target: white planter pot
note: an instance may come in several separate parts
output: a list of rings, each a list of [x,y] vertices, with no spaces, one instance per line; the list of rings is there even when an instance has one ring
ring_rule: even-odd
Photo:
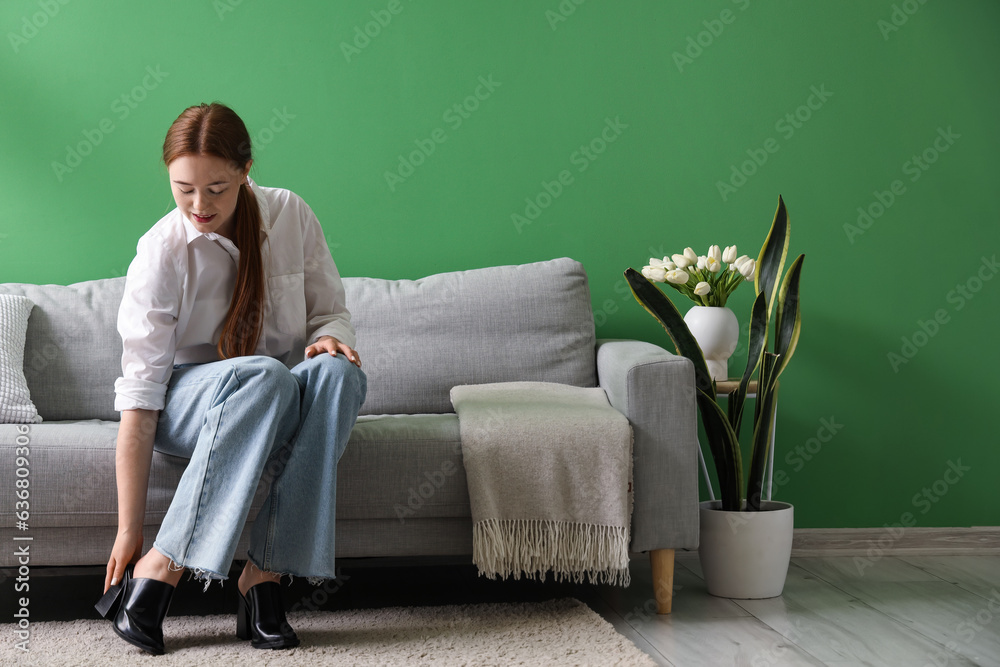
[[[729,379],[728,360],[736,348],[739,336],[739,326],[737,316],[727,307],[705,306],[693,306],[684,317],[686,324],[702,350],[712,379],[722,381]]]
[[[748,599],[770,598],[781,595],[789,567],[793,533],[793,506],[787,503],[772,501],[761,501],[761,512],[728,512],[720,510],[721,501],[700,502],[700,535],[699,558],[706,583],[710,594],[725,598]]]

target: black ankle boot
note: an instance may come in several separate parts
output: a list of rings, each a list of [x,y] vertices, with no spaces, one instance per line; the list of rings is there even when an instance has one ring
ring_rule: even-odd
[[[122,583],[110,589],[95,606],[102,616],[112,621],[114,631],[126,641],[154,655],[162,655],[164,651],[162,623],[168,609],[175,587],[157,580],[144,578],[134,579],[132,568],[128,567]]]
[[[246,597],[241,595],[237,612],[237,638],[242,639],[251,639],[253,648],[264,649],[280,649],[297,647],[300,642],[294,631],[287,622],[281,597],[279,584],[275,582],[264,582],[249,588]]]

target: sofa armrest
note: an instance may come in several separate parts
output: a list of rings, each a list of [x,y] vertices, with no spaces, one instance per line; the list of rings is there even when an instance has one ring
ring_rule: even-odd
[[[699,534],[697,409],[695,395],[695,376],[692,362],[650,343],[631,340],[605,340],[596,341],[598,384],[604,389],[611,404],[629,419],[634,433],[633,458],[633,482],[634,500],[630,549],[634,552],[697,547]]]

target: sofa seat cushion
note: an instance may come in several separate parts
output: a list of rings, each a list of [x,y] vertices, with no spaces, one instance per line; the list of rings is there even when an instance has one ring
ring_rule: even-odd
[[[13,425],[0,425],[0,455],[13,463],[13,449],[18,436],[27,441],[29,466],[30,512],[29,524],[32,529],[71,526],[87,527],[117,525],[115,473],[115,445],[119,423],[97,419],[77,422],[65,421],[47,422],[25,426],[27,433],[20,434]],[[8,489],[14,489],[14,466],[0,466],[0,498],[5,499],[0,506],[0,520],[6,525],[12,524],[13,499],[6,503]]]
[[[79,421],[54,421],[31,425],[26,436],[28,440],[31,496],[30,525],[34,528],[117,526],[117,492],[115,472],[115,451],[119,422],[95,419]],[[148,489],[146,523],[158,524],[165,514],[187,460],[154,452]],[[14,459],[12,449],[18,434],[13,426],[2,425],[0,429],[0,455]],[[14,488],[14,467],[2,466],[0,470],[0,482],[5,490]],[[0,506],[0,520],[12,520],[13,501]],[[262,489],[258,489],[258,507],[263,497]]]
[[[338,519],[395,519],[402,525],[409,519],[447,517],[469,517],[471,513],[462,456],[458,417],[452,414],[433,414],[360,416],[354,428],[338,469],[337,515]]]
[[[470,513],[456,414],[367,416],[359,418],[338,468],[338,519],[391,519],[404,522],[409,518],[468,517]],[[115,474],[115,448],[119,422],[89,420],[49,422],[27,426],[31,496],[30,525],[35,528],[117,526],[117,498]],[[166,512],[188,460],[154,452],[147,501],[146,524],[160,524]],[[13,526],[15,466],[0,466],[1,499],[0,521]],[[13,462],[18,430],[16,425],[0,425],[0,457]],[[259,486],[249,516],[254,517],[266,498],[266,486]]]

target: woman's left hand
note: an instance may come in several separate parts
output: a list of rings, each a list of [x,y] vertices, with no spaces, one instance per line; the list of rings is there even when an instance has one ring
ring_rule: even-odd
[[[336,357],[338,353],[343,353],[350,361],[360,368],[361,364],[360,358],[357,351],[332,336],[322,336],[319,340],[305,348],[305,358],[311,358],[316,355],[324,352]]]

